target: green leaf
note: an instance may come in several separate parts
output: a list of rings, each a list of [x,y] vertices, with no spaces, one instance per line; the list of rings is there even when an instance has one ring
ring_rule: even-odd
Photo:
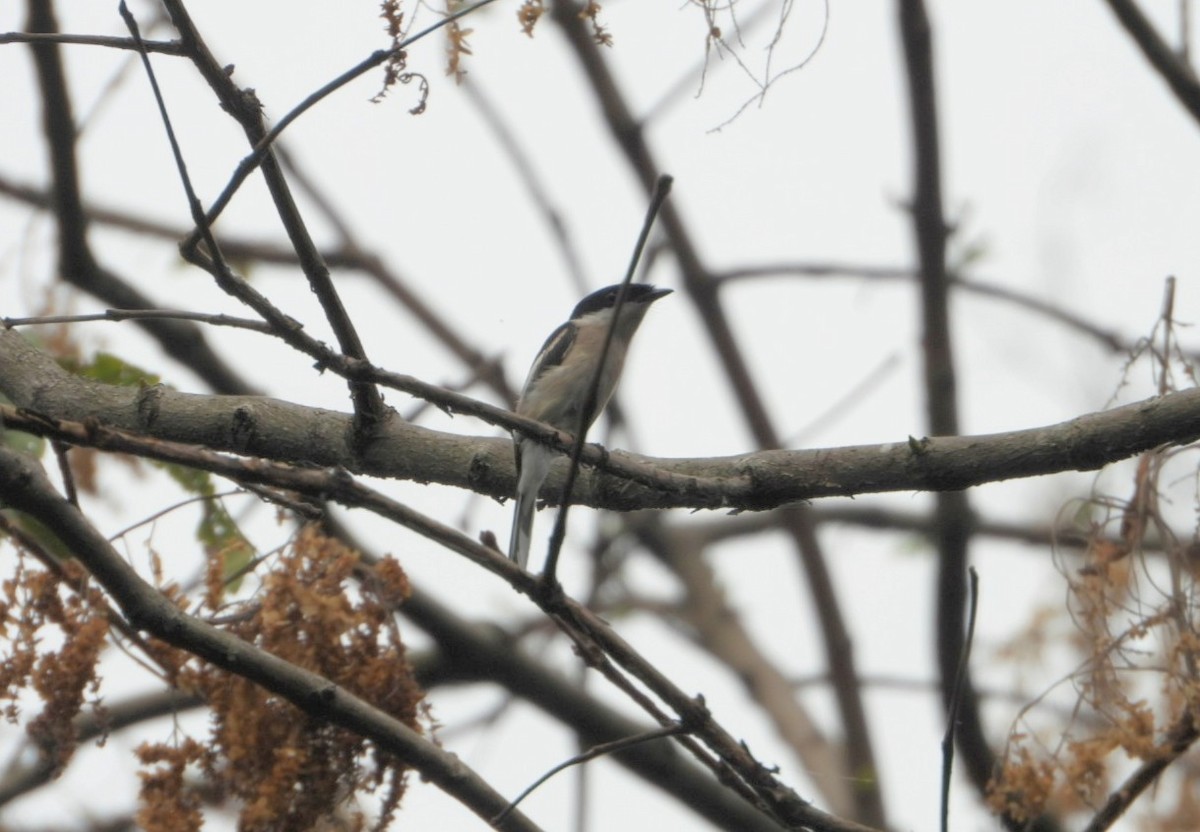
[[[42,437],[14,430],[0,431],[0,443],[18,452],[37,458],[41,458],[47,446],[46,440]]]
[[[213,483],[211,474],[207,471],[178,464],[159,462],[151,460],[152,464],[164,471],[186,491],[197,496],[210,497],[215,493],[215,487]]]
[[[48,553],[59,560],[71,560],[74,556],[72,552],[45,524],[33,516],[14,509],[5,509],[0,512],[16,527]]]
[[[207,500],[205,504],[204,514],[197,529],[197,538],[204,546],[209,558],[217,557],[222,559],[222,576],[228,580],[227,589],[234,593],[240,585],[241,577],[230,580],[256,558],[257,552],[241,532],[236,523],[221,503],[216,500]]]
[[[124,386],[149,386],[160,382],[159,376],[130,363],[111,353],[100,351],[95,354],[90,362],[82,364],[74,361],[66,360],[60,362],[65,369],[82,377],[108,384]]]

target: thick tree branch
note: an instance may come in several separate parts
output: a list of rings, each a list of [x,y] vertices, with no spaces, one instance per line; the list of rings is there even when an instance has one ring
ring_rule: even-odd
[[[173,392],[161,386],[138,389],[96,384],[70,375],[16,332],[0,332],[0,387],[15,404],[54,418],[91,419],[132,432],[277,460],[336,466],[363,473],[373,471],[382,476],[445,482],[445,476],[500,498],[511,494],[512,444],[485,440],[487,457],[479,456],[480,447],[458,446],[467,456],[445,457],[435,445],[423,442],[440,436],[456,443],[463,438],[392,420],[375,434],[367,448],[353,442],[351,424],[340,414],[260,397],[230,397],[214,410],[203,403],[219,401]],[[574,443],[566,434],[501,409],[414,379],[363,367],[370,378],[386,386],[421,389],[432,402],[479,417],[510,430],[520,430],[567,453]],[[631,456],[615,459],[597,446],[586,446],[581,459],[590,466],[598,465],[657,491],[666,490],[700,499],[713,506],[727,506],[732,483],[715,483],[694,472],[680,476],[637,463]],[[414,476],[388,469],[387,458],[402,465]],[[740,477],[743,486],[749,486],[749,478]]]
[[[1188,390],[1043,427],[989,435],[916,439],[887,444],[798,451],[763,451],[731,457],[657,460],[588,446],[583,461],[605,473],[585,472],[573,492],[572,502],[615,510],[677,507],[761,510],[815,498],[895,491],[957,490],[991,482],[1071,471],[1091,471],[1164,444],[1182,445],[1200,439],[1200,390]],[[106,385],[72,376],[15,332],[0,332],[0,391],[32,416],[6,409],[9,426],[86,446],[104,441],[100,426],[156,440],[191,444],[269,460],[330,467],[382,477],[441,483],[496,497],[512,494],[514,470],[508,439],[465,436],[426,429],[394,420],[361,455],[349,446],[350,415],[259,397],[215,397],[175,392],[161,386],[142,389]],[[561,485],[565,462],[553,470],[543,494],[552,499]],[[73,430],[53,427],[55,419],[81,423]]]

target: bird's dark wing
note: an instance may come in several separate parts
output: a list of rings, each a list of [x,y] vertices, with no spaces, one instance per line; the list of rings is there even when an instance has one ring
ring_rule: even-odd
[[[552,332],[543,345],[533,366],[531,367],[522,392],[522,400],[540,376],[551,369],[560,365],[569,349],[576,339],[577,329],[574,323],[568,322],[561,325]],[[522,469],[522,446],[525,441],[519,434],[514,434],[515,442],[514,446],[518,477]],[[518,402],[517,412],[522,412],[521,402]]]
[[[526,390],[543,374],[548,370],[561,364],[571,346],[575,342],[577,335],[577,328],[574,323],[568,322],[561,325],[550,334],[539,353],[538,360],[531,369],[525,384]]]

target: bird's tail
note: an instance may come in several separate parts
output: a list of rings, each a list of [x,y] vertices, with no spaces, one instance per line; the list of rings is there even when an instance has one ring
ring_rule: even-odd
[[[518,494],[516,499],[509,548],[509,556],[522,569],[526,569],[531,545],[532,530],[536,500],[536,494],[527,499],[524,495]]]
[[[540,488],[548,473],[554,452],[530,440],[520,440],[517,445],[518,466],[519,474],[509,549],[509,556],[523,569],[527,568],[531,543],[534,513]]]

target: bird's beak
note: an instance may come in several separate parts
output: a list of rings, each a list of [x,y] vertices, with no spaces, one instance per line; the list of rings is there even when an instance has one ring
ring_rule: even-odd
[[[651,303],[672,293],[674,291],[669,288],[657,288],[652,292],[648,293],[645,297],[647,303]]]

